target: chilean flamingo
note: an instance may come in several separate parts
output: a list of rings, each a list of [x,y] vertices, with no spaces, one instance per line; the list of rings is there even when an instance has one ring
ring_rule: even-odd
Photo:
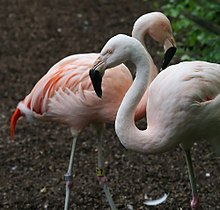
[[[99,182],[103,188],[111,208],[115,210],[115,206],[106,183],[104,171],[104,164],[102,150],[102,139],[103,123],[113,123],[115,119],[116,113],[124,95],[132,83],[133,79],[129,71],[124,65],[120,65],[114,68],[114,71],[109,71],[103,79],[103,96],[102,100],[97,98],[91,84],[89,77],[89,70],[94,62],[97,58],[98,54],[93,53],[89,54],[80,54],[67,57],[60,61],[51,68],[46,75],[39,80],[29,95],[26,96],[24,100],[19,103],[11,119],[11,137],[13,138],[16,122],[20,116],[24,116],[28,119],[36,118],[43,120],[50,120],[66,124],[71,128],[71,132],[73,136],[72,148],[68,170],[65,175],[66,185],[66,192],[65,205],[64,209],[68,209],[70,193],[70,185],[72,178],[72,168],[74,152],[77,138],[81,131],[89,124],[93,124],[98,136],[98,165],[97,174]],[[152,38],[162,43],[166,52],[164,58],[163,68],[167,66],[175,52],[175,44],[169,20],[161,13],[155,12],[143,16],[136,22],[133,31],[134,37],[143,39],[145,34],[149,33]],[[136,113],[136,120],[142,118],[145,114],[145,108],[140,103],[140,107]],[[158,72],[151,58],[152,71],[151,69],[152,81]],[[154,31],[165,32],[160,34],[159,38]],[[112,72],[118,71],[117,76]],[[112,87],[113,86],[118,91],[113,90]]]
[[[154,153],[161,153],[167,151],[180,144],[185,152],[186,161],[192,190],[192,195],[191,208],[194,210],[198,208],[199,202],[194,173],[190,153],[190,149],[194,141],[204,139],[208,140],[214,147],[216,153],[220,156],[220,65],[218,64],[201,61],[184,62],[168,67],[157,76],[150,85],[148,89],[147,107],[146,109],[148,126],[146,130],[139,130],[135,125],[134,119],[135,115],[135,110],[147,87],[147,83],[150,67],[150,55],[136,39],[123,35],[117,35],[108,41],[104,47],[90,72],[90,76],[97,94],[100,98],[102,96],[101,79],[107,69],[129,60],[136,66],[136,77],[132,85],[125,95],[117,113],[115,124],[115,130],[122,144],[128,149],[147,154]]]

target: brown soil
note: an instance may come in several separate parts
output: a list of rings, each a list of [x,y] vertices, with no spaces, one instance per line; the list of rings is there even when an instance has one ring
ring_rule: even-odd
[[[100,0],[92,1],[58,0],[48,1],[40,0],[36,1],[22,0],[0,0],[0,98],[0,124],[1,128],[0,139],[0,209],[20,210],[31,209],[63,209],[65,192],[65,183],[62,176],[66,171],[70,154],[71,136],[68,128],[54,123],[35,122],[31,124],[23,120],[19,121],[16,131],[15,141],[9,140],[9,119],[19,100],[29,93],[33,86],[47,71],[50,67],[62,58],[68,55],[81,52],[99,52],[101,48],[109,38],[118,33],[130,34],[134,22],[140,15],[153,10],[149,2],[139,1],[115,1]],[[183,154],[180,148],[160,155],[143,155],[125,150],[116,137],[113,126],[108,124],[104,134],[105,148],[105,163],[109,184],[112,191],[114,201],[119,209],[128,209],[131,204],[135,210],[148,209],[189,209],[191,194],[189,182]],[[74,179],[71,198],[71,209],[96,209],[100,210],[110,209],[96,180],[95,170],[97,158],[97,148],[95,136],[91,127],[83,132],[78,141],[74,165]],[[203,142],[193,147],[192,155],[198,182],[198,188],[201,201],[204,210],[220,209],[220,175],[219,160],[212,153],[209,145]],[[145,192],[149,197],[156,198],[166,192],[170,194],[166,203],[156,207],[147,207],[143,205]],[[155,52],[159,49],[155,43],[148,42],[148,46],[154,58],[158,57]],[[160,65],[160,57],[155,62]]]

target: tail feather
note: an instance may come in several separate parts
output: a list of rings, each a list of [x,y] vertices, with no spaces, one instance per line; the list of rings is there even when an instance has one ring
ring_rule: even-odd
[[[20,109],[16,108],[16,109],[11,118],[10,123],[10,138],[13,139],[14,137],[14,133],[16,125],[17,120],[21,117],[21,113]]]

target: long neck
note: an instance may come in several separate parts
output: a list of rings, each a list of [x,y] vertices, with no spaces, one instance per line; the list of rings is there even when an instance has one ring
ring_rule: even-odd
[[[142,21],[142,19],[139,20],[139,21],[141,20],[141,24],[135,24],[132,33],[132,37],[133,37],[141,42],[142,46],[144,46],[144,47],[147,52],[147,47],[144,40],[145,36],[149,35],[148,30],[148,28],[146,24],[146,20]],[[142,119],[145,115],[146,117],[146,112],[147,100],[146,102],[147,95],[147,91],[145,91],[145,93],[139,103],[136,109],[135,118],[136,121]],[[154,79],[158,74],[159,72],[152,58],[149,54],[147,54],[148,56],[150,66],[149,69],[149,73],[147,81],[147,87],[149,86]],[[134,65],[130,65],[126,63],[126,65],[132,73],[132,75],[136,75],[133,73],[137,70],[135,68],[134,70]],[[147,59],[146,57],[145,59]]]
[[[151,147],[150,143],[154,134],[147,129],[146,131],[142,131],[137,128],[134,121],[135,110],[145,91],[147,87],[147,83],[150,66],[150,58],[149,60],[150,55],[148,53],[144,54],[142,53],[141,57],[138,57],[138,62],[132,61],[136,67],[136,77],[131,87],[130,87],[123,100],[117,114],[115,124],[115,129],[118,136],[121,142],[126,148],[138,151],[139,152],[148,152],[148,149]]]
[[[145,47],[146,47],[145,44],[144,38],[147,33],[147,29],[145,30],[140,30],[139,28],[135,27],[134,26],[132,33],[132,37],[133,37],[141,42],[141,44]]]
[[[147,47],[145,43],[145,36],[149,35],[149,29],[146,25],[146,20],[142,21],[141,22],[141,23],[135,25],[132,32],[132,37],[133,37],[141,42],[142,46],[144,46],[145,50],[147,50]],[[149,56],[150,64],[149,76],[148,81],[148,87],[150,84],[157,75],[159,72],[151,56]]]

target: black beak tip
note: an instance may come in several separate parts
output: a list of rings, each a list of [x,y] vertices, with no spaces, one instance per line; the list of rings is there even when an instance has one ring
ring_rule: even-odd
[[[100,88],[100,91],[95,91],[97,96],[100,98],[102,98],[102,90]]]
[[[102,75],[101,77],[100,72],[95,70],[96,69],[92,69],[89,71],[89,75],[93,85],[93,87],[95,91],[97,96],[101,98],[102,96],[102,91],[101,87],[102,81]]]
[[[164,70],[166,67],[167,69],[167,67],[172,59],[176,52],[176,47],[172,46],[174,47],[170,47],[166,52],[164,56],[164,60],[162,65],[161,70]]]

